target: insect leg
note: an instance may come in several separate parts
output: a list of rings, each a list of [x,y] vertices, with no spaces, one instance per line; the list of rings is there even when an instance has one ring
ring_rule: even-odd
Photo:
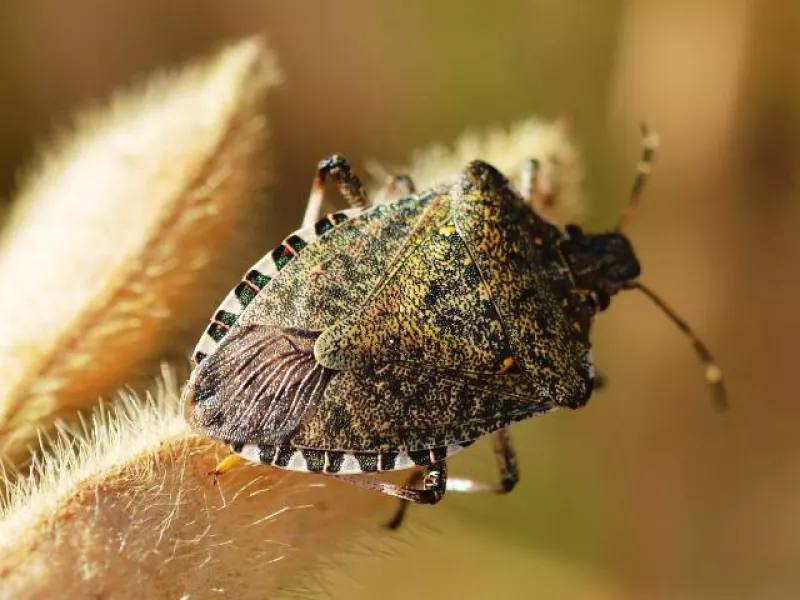
[[[362,476],[337,475],[336,479],[355,485],[364,489],[372,490],[401,499],[403,503],[393,518],[386,526],[391,529],[396,529],[402,522],[408,502],[419,504],[437,504],[445,494],[447,478],[446,462],[442,461],[426,467],[424,471],[416,471],[409,479],[405,485],[400,486],[366,478]],[[420,483],[422,484],[422,489],[416,488]]]
[[[637,207],[650,174],[659,143],[659,136],[644,123],[641,124],[642,139],[641,146],[642,146],[641,157],[637,167],[633,185],[630,193],[628,203],[616,227],[615,231],[619,232],[624,230],[632,219],[636,211]]]
[[[416,187],[411,177],[405,173],[398,175],[391,175],[386,178],[383,184],[378,191],[373,203],[376,205],[390,203],[400,198],[414,194],[416,191]]]
[[[369,203],[365,189],[345,158],[339,155],[333,155],[318,164],[317,172],[314,178],[303,221],[303,227],[310,227],[319,219],[323,200],[325,181],[329,175],[337,184],[338,190],[352,208],[367,208]]]
[[[463,479],[449,479],[446,483],[446,490],[465,492],[490,492],[502,494],[510,492],[515,486],[519,479],[519,474],[514,450],[509,436],[506,430],[500,430],[494,434],[495,451],[501,476],[500,483],[490,484]],[[402,499],[392,519],[387,523],[386,527],[393,530],[399,528],[405,517],[409,503],[406,499]],[[422,478],[422,472],[416,470],[406,483],[406,487],[412,487],[419,484]]]
[[[535,159],[528,159],[523,164],[520,171],[519,192],[522,197],[527,203],[531,202],[536,187],[536,183],[540,168],[540,162]]]
[[[522,197],[540,217],[546,220],[551,220],[553,209],[557,202],[556,165],[552,160],[541,161],[536,159],[529,159],[523,163],[520,171],[519,192]]]
[[[450,479],[447,483],[447,490],[463,492],[490,492],[502,494],[508,493],[513,490],[519,479],[519,473],[515,453],[507,430],[499,430],[494,435],[494,447],[500,473],[500,482],[493,484],[464,479]]]
[[[397,509],[391,520],[386,523],[385,528],[391,530],[397,530],[404,521],[410,502],[402,498],[399,502]],[[423,471],[418,470],[413,472],[406,482],[404,487],[416,487],[422,482],[423,476]]]

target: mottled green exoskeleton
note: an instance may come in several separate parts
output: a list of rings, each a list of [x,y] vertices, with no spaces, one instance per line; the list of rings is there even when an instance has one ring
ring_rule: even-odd
[[[338,479],[418,503],[436,504],[447,490],[509,492],[518,480],[516,461],[506,429],[515,422],[562,407],[577,409],[590,399],[595,381],[589,336],[592,316],[608,307],[611,297],[622,289],[643,288],[636,280],[641,270],[629,241],[620,231],[592,236],[571,225],[563,231],[539,217],[498,171],[482,161],[470,162],[453,185],[407,196],[391,204],[369,207],[364,189],[343,158],[335,156],[319,164],[305,225],[255,265],[223,302],[196,349],[194,370],[184,393],[189,423],[200,432],[229,444],[238,456],[277,467],[336,475]],[[497,485],[446,478],[446,459],[484,435],[494,435],[502,479]],[[316,221],[325,177],[332,176],[353,208]],[[406,486],[394,486],[362,474],[421,466]],[[639,196],[653,153],[652,136],[648,135],[630,206]],[[690,333],[709,368],[709,377],[719,385],[719,377],[705,347]],[[535,189],[536,163],[530,163],[520,189]],[[409,189],[414,187],[407,178],[397,178]],[[399,525],[403,508],[391,524]]]

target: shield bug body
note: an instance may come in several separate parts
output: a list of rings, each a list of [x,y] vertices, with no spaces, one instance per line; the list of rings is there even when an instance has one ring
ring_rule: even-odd
[[[320,164],[303,227],[252,267],[219,308],[195,350],[193,372],[184,392],[188,420],[196,430],[229,444],[237,456],[280,468],[329,474],[347,482],[418,503],[434,504],[448,490],[509,492],[518,480],[516,461],[506,429],[515,422],[562,407],[576,409],[587,403],[595,384],[589,337],[591,321],[621,289],[643,289],[691,336],[708,367],[709,378],[722,390],[717,371],[705,347],[661,301],[636,281],[640,268],[628,239],[619,231],[594,236],[570,225],[563,231],[539,217],[498,171],[479,160],[468,165],[454,184],[405,197],[390,204],[369,207],[363,187],[342,158],[334,156]],[[493,434],[502,478],[496,485],[447,478],[446,459],[482,436]],[[341,192],[354,208],[315,221],[327,176],[336,180]],[[648,133],[630,205],[635,206],[654,152],[654,138]],[[419,467],[405,486],[392,485],[362,474]],[[520,189],[536,189],[537,164],[531,161]],[[391,184],[403,183],[413,192],[409,179],[397,178]],[[400,523],[405,504],[391,525]]]

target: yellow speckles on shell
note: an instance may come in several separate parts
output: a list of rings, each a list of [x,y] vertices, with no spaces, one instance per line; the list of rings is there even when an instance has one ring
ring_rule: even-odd
[[[476,288],[477,292],[479,298],[483,301],[491,302],[492,297],[489,289],[487,285],[482,281],[478,283]]]
[[[501,236],[499,231],[495,229],[486,229],[485,232],[485,241],[486,245],[493,246],[499,245],[502,241]]]
[[[447,237],[456,234],[456,230],[455,225],[451,222],[449,222],[439,228],[438,232],[440,236],[441,235]]]
[[[466,367],[475,372],[494,373],[503,356],[508,354],[508,345],[499,316],[494,308],[490,288],[482,281],[474,281],[465,274],[472,261],[467,248],[449,217],[450,207],[449,199],[445,198],[431,208],[409,239],[395,266],[358,310],[323,332],[315,346],[315,358],[327,368],[339,370],[372,364],[399,361],[436,366],[447,369],[461,369]]]
[[[492,301],[505,327],[512,354],[520,371],[551,386],[554,397],[564,394],[582,402],[587,397],[589,376],[584,367],[590,346],[584,334],[577,335],[572,325],[576,318],[570,275],[557,248],[562,235],[527,209],[510,187],[504,177],[489,165],[477,161],[470,164],[462,177],[462,193],[455,192],[453,220],[464,239],[491,294]],[[480,190],[476,201],[474,189]]]

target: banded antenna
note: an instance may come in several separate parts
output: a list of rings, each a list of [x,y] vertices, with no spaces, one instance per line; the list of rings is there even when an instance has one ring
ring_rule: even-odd
[[[626,284],[625,289],[635,289],[640,291],[652,301],[677,327],[685,335],[690,339],[698,356],[705,368],[705,377],[712,389],[713,398],[716,406],[721,409],[729,407],[721,370],[707,346],[697,335],[689,325],[652,290],[640,282],[633,281]],[[630,223],[637,209],[652,168],[659,142],[659,136],[644,123],[641,125],[642,137],[642,152],[627,205],[614,231],[621,233]]]
[[[628,203],[615,229],[616,232],[622,232],[630,224],[637,209],[645,187],[649,177],[659,144],[659,137],[657,133],[650,129],[646,123],[642,123],[640,127],[642,135],[642,152],[641,157],[638,163],[633,185],[630,194]]]
[[[640,282],[629,282],[625,289],[635,289],[642,292],[690,339],[697,354],[705,368],[705,377],[711,388],[714,401],[718,409],[727,409],[728,401],[721,370],[709,349],[686,322],[659,297],[656,293]]]

